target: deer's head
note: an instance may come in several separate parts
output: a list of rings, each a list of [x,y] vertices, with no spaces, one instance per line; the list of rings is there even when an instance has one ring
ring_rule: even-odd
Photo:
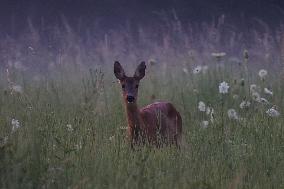
[[[139,83],[141,79],[145,76],[145,72],[146,66],[144,61],[140,63],[136,69],[135,73],[134,73],[133,77],[130,77],[126,76],[124,70],[121,65],[118,61],[115,61],[114,66],[114,74],[116,77],[120,82],[122,88],[123,96],[124,100],[128,103],[135,103],[137,99]]]

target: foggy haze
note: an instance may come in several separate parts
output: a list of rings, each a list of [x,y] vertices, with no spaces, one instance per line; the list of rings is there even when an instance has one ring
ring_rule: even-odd
[[[143,1],[135,0],[124,0],[120,1],[114,0],[99,1],[93,0],[50,0],[46,1],[34,0],[5,0],[0,2],[0,19],[1,33],[5,32],[9,34],[17,30],[25,28],[28,17],[36,24],[42,24],[42,22],[47,25],[52,25],[57,24],[63,14],[70,24],[77,25],[79,21],[82,27],[87,28],[96,23],[100,23],[100,27],[112,29],[128,22],[134,23],[135,25],[156,24],[161,22],[163,14],[167,14],[175,11],[176,16],[185,24],[189,22],[210,22],[215,19],[224,14],[231,24],[232,23],[244,27],[251,24],[254,19],[259,19],[273,27],[278,26],[284,18],[284,3],[280,0],[217,0],[163,0],[152,1],[148,0]]]
[[[272,63],[277,64],[281,62],[282,36],[282,24],[284,16],[284,1],[268,0],[257,1],[249,0],[238,1],[234,0],[218,0],[214,1],[208,0],[183,0],[149,1],[127,0],[119,1],[113,0],[101,1],[87,0],[83,1],[75,0],[54,0],[44,1],[28,0],[24,1],[18,0],[0,2],[0,36],[2,40],[0,44],[2,67],[6,67],[11,61],[20,59],[25,64],[33,68],[39,67],[44,72],[51,62],[58,64],[59,58],[64,55],[76,63],[91,64],[105,62],[110,63],[118,59],[124,59],[130,62],[139,59],[147,59],[152,57],[169,62],[174,62],[181,57],[188,56],[188,52],[194,50],[203,58],[199,62],[205,62],[210,59],[210,53],[218,51],[224,51],[230,55],[240,57],[245,49],[249,50],[252,58],[259,64],[264,62],[263,56],[267,54],[273,58]],[[34,49],[30,52],[29,48]]]

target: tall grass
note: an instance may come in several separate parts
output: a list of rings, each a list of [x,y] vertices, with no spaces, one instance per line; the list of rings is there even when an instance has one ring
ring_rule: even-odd
[[[2,61],[0,87],[0,188],[280,188],[284,187],[283,177],[284,157],[283,83],[281,81],[281,58],[280,39],[272,37],[268,31],[264,34],[251,31],[245,35],[256,36],[250,39],[253,43],[248,46],[242,34],[233,31],[224,33],[225,28],[221,19],[218,24],[204,25],[199,34],[181,27],[178,22],[167,22],[168,29],[156,35],[140,29],[135,38],[128,29],[107,33],[101,40],[92,35],[83,39],[66,23],[64,28],[52,28],[46,36],[30,24],[30,31],[17,38],[5,37],[1,43]],[[132,151],[126,139],[126,120],[119,87],[112,73],[112,62],[118,58],[127,67],[130,74],[141,59],[148,60],[146,77],[142,80],[139,90],[139,105],[143,106],[160,99],[171,101],[182,114],[183,122],[183,144],[181,150],[168,147],[160,149],[145,146]],[[269,101],[269,105],[254,101],[249,88],[252,83],[260,87],[258,92]],[[199,111],[197,107],[200,100],[214,109],[214,121],[210,122],[210,115]],[[192,69],[198,65],[209,65],[207,73],[192,74]],[[230,86],[228,94],[219,94],[218,85],[225,80]],[[242,119],[232,120],[227,117],[227,110],[234,108]],[[265,111],[274,106],[280,113],[280,117],[269,117]],[[264,81],[259,78],[258,71],[261,67],[268,70],[268,75]],[[247,109],[241,109],[239,105],[243,99],[249,100],[252,105]],[[212,57],[211,52],[225,51],[228,55],[220,58]],[[265,86],[273,91],[273,96],[269,96],[262,91]],[[19,121],[19,128],[12,130],[12,119]],[[208,128],[201,125],[203,120],[209,120]],[[15,90],[15,85],[21,85],[22,91]],[[246,74],[244,64],[247,60],[248,67]],[[242,54],[248,48],[248,57]]]

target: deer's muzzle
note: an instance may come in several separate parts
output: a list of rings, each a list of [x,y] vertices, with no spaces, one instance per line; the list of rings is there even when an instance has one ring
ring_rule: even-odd
[[[128,95],[127,98],[126,98],[128,103],[133,103],[135,99],[134,96]]]

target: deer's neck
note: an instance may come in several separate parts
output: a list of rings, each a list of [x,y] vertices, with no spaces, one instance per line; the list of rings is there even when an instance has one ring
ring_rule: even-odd
[[[140,113],[136,103],[134,104],[132,104],[126,103],[126,109],[128,125],[128,133],[130,138],[132,142],[138,142],[139,140],[139,136],[141,136],[142,129],[143,125],[144,124],[140,115]]]
[[[126,103],[126,108],[127,118],[128,126],[130,129],[139,130],[141,127],[143,123],[142,122],[142,121],[137,104],[132,104]]]

